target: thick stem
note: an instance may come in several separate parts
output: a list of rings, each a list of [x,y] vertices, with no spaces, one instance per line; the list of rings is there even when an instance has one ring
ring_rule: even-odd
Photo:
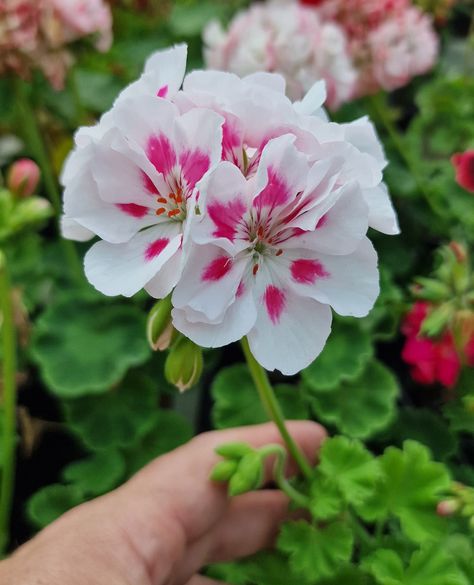
[[[397,151],[402,160],[415,181],[418,189],[421,194],[432,211],[437,215],[443,215],[443,211],[438,208],[432,196],[426,188],[423,180],[420,176],[416,163],[411,159],[404,141],[392,119],[386,104],[381,94],[377,94],[369,98],[369,103],[373,112],[374,116],[385,129],[393,146]]]
[[[61,214],[61,198],[57,182],[47,149],[37,122],[35,113],[31,106],[27,90],[24,83],[20,78],[16,77],[14,81],[16,90],[17,100],[17,106],[25,138],[33,156],[37,161],[41,169],[44,185],[49,198],[54,208],[57,222]],[[68,265],[76,280],[81,283],[83,282],[83,274],[82,265],[76,249],[73,243],[69,240],[61,239],[61,242]]]
[[[257,389],[263,405],[269,416],[275,423],[291,455],[300,468],[304,475],[308,478],[312,475],[311,467],[306,458],[297,445],[286,428],[284,416],[273,389],[270,383],[266,372],[255,359],[251,352],[247,338],[243,338],[241,343],[246,360],[253,380]]]
[[[14,487],[16,443],[16,339],[11,285],[6,258],[4,254],[0,251],[0,304],[2,316],[2,368],[3,386],[2,399],[3,431],[2,442],[3,458],[1,465],[0,518],[0,552],[4,553],[9,541],[9,529]]]

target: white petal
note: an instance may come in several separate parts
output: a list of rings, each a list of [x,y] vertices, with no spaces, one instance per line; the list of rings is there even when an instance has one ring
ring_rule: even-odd
[[[87,278],[96,289],[108,296],[121,295],[129,297],[136,293],[152,280],[171,257],[178,252],[181,242],[181,237],[179,225],[173,221],[141,232],[126,244],[111,244],[107,242],[98,242],[87,253],[85,259],[85,270]]]
[[[222,315],[234,300],[245,269],[247,265],[247,259],[236,260],[219,247],[211,245],[202,246],[194,245],[190,252],[185,265],[182,276],[173,294],[173,306],[179,308],[187,306],[196,311],[202,312],[210,319],[215,319]]]
[[[301,295],[310,297],[322,303],[331,305],[336,312],[342,315],[349,316],[362,317],[368,314],[379,294],[379,276],[377,268],[377,255],[369,239],[365,237],[353,253],[346,255],[330,255],[298,250],[291,250],[279,258],[279,262],[287,262],[289,266],[289,282],[292,288]],[[314,262],[315,270],[310,266],[304,262]]]
[[[389,195],[388,190],[385,184],[381,184],[371,189],[364,189],[363,192],[364,197],[369,207],[369,226],[383,233],[390,235],[395,235],[400,233],[400,229],[398,224],[397,215],[395,211]]]
[[[285,78],[281,75],[277,73],[270,73],[262,71],[253,73],[242,78],[243,84],[255,85],[262,87],[275,92],[281,94],[285,95],[286,87],[286,83]]]
[[[95,234],[91,231],[84,227],[73,219],[65,215],[63,215],[60,220],[61,235],[64,238],[80,242],[84,242],[89,240],[93,238]]]
[[[350,123],[340,125],[344,128],[345,134],[345,139],[353,145],[360,151],[370,155],[379,162],[380,168],[384,168],[387,164],[384,151],[383,146],[377,135],[376,128],[366,115]]]
[[[317,357],[322,350],[330,333],[332,317],[330,307],[308,298],[303,298],[289,288],[281,285],[278,280],[272,278],[264,265],[258,274],[259,282],[255,292],[255,301],[257,305],[258,315],[255,325],[248,335],[249,342],[252,353],[260,364],[269,371],[278,370],[286,375],[294,375],[307,366]],[[272,286],[276,286],[281,293],[280,301],[283,305],[276,315],[268,305],[268,296],[267,289]]]
[[[151,279],[144,287],[147,293],[151,296],[158,299],[166,297],[174,288],[178,282],[181,276],[183,263],[183,255],[181,250],[178,250],[161,268],[158,274]]]
[[[235,298],[234,302],[229,306],[224,315],[218,323],[199,322],[193,322],[189,320],[189,313],[183,309],[173,309],[172,313],[174,326],[198,345],[211,348],[224,346],[239,340],[249,332],[255,323],[257,317],[257,313],[252,293],[249,289],[240,296]]]
[[[324,104],[327,98],[326,84],[324,80],[321,80],[316,82],[306,94],[302,100],[294,103],[294,108],[298,113],[311,116],[317,114]]]

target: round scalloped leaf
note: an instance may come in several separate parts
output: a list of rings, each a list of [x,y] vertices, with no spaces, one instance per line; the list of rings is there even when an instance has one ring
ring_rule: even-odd
[[[361,505],[356,506],[358,512],[366,521],[385,520],[394,517],[399,518],[403,533],[414,542],[436,541],[445,535],[448,528],[448,520],[436,515],[436,507],[444,492],[449,488],[451,480],[448,470],[445,465],[433,461],[429,450],[421,444],[414,441],[406,440],[402,450],[395,447],[388,447],[379,459],[381,475],[376,484],[373,495]]]
[[[354,438],[367,439],[387,427],[394,417],[397,397],[399,392],[398,383],[392,372],[379,362],[372,360],[360,376],[350,381],[341,382],[338,387],[328,391],[311,391],[311,406],[317,418],[328,424],[332,424],[342,433]]]
[[[190,440],[193,435],[192,429],[189,423],[183,416],[176,412],[169,410],[153,411],[152,425],[136,444],[125,450],[124,454],[127,464],[127,474],[131,475],[143,467],[155,458],[168,452],[180,446]]]
[[[82,440],[89,449],[96,450],[127,446],[134,443],[153,426],[158,397],[155,385],[148,377],[130,372],[119,386],[100,396],[88,396],[64,402],[66,419],[69,425]]]
[[[52,484],[37,491],[29,500],[26,508],[28,517],[34,526],[40,529],[46,526],[55,520],[68,510],[85,501],[85,498],[81,490],[76,487],[71,485],[67,486],[59,484]]]
[[[238,364],[223,369],[216,375],[211,389],[214,402],[212,416],[215,427],[219,429],[245,425],[257,424],[267,422],[269,418],[263,408],[256,388],[245,364]],[[308,411],[303,399],[302,394],[297,387],[285,384],[275,386],[275,392],[286,418],[295,420],[308,418]]]
[[[73,462],[63,469],[62,476],[65,481],[73,485],[87,497],[95,497],[103,494],[113,489],[118,486],[125,473],[125,462],[123,456],[116,450],[96,452],[91,456],[82,460]]]
[[[51,305],[38,320],[33,340],[32,351],[33,356],[40,367],[43,379],[52,392],[64,399],[105,392],[109,388],[121,380],[130,367],[140,365],[148,359],[150,352],[145,336],[145,317],[139,309],[131,305],[114,304],[89,296],[81,298],[77,294],[64,296]]]
[[[335,322],[332,333],[328,340],[324,349],[315,361],[302,372],[303,379],[309,388],[316,391],[330,391],[344,381],[352,380],[361,374],[366,363],[374,355],[369,332],[361,330],[359,324],[348,322]]]

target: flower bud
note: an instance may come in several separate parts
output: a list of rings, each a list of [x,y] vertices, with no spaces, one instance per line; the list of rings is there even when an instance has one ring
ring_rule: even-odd
[[[40,170],[37,164],[32,160],[24,158],[17,161],[10,167],[7,179],[7,187],[13,194],[19,197],[27,197],[32,195],[36,190],[38,186],[40,178]]]
[[[51,205],[46,199],[39,197],[30,197],[24,201],[20,201],[14,209],[10,223],[10,228],[13,233],[26,228],[32,227],[50,218],[53,214],[53,210]]]
[[[229,459],[240,459],[246,455],[255,451],[251,446],[245,443],[239,442],[235,442],[233,443],[229,443],[218,446],[215,450],[216,454]]]
[[[450,499],[439,502],[437,506],[437,514],[440,516],[450,516],[456,513],[460,509],[460,504],[457,500],[453,499]]]
[[[203,359],[202,348],[198,346],[186,337],[181,337],[171,348],[170,352],[167,357],[164,370],[165,376],[168,382],[174,385],[182,392],[190,388],[198,382],[201,376],[203,368]]]
[[[171,314],[172,306],[170,294],[168,297],[158,301],[150,311],[147,322],[147,339],[152,349],[162,351],[166,350],[170,345],[175,334],[175,330],[172,324]]]
[[[437,301],[448,300],[451,298],[451,291],[448,285],[443,282],[430,278],[420,277],[416,279],[416,284],[411,289],[412,294],[417,298],[433,302]]]
[[[427,316],[423,322],[420,330],[421,334],[430,337],[436,336],[442,333],[447,326],[454,315],[454,307],[449,303],[445,303],[435,309]]]
[[[229,482],[229,495],[234,496],[240,495],[249,491],[255,490],[261,487],[263,480],[263,463],[261,455],[257,452],[252,452],[243,457],[239,463],[236,471]]]
[[[238,466],[237,461],[233,460],[225,460],[221,461],[215,465],[210,475],[210,480],[218,482],[224,482],[229,481],[236,471]]]

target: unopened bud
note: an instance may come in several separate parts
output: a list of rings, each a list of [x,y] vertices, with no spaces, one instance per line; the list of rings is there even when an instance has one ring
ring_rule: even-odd
[[[420,277],[416,279],[416,283],[411,290],[414,297],[430,301],[439,301],[448,300],[452,295],[450,288],[443,282],[429,278]]]
[[[468,252],[465,246],[462,244],[458,242],[452,241],[449,245],[449,247],[454,254],[458,262],[463,263],[467,261],[468,257]]]
[[[240,459],[246,455],[255,451],[251,446],[246,443],[238,442],[228,443],[218,446],[215,450],[216,454],[229,459]]]
[[[29,197],[28,199],[19,202],[17,206],[15,206],[10,225],[12,232],[15,232],[30,227],[34,226],[50,218],[53,214],[53,209],[49,202],[45,199],[40,197]]]
[[[201,376],[203,368],[203,359],[202,348],[195,344],[190,340],[185,337],[181,337],[171,348],[166,360],[164,371],[167,381],[177,387],[180,392],[187,390],[196,384],[199,380]]]
[[[239,463],[236,471],[229,482],[229,495],[234,496],[240,495],[249,491],[255,490],[262,486],[263,478],[263,463],[262,458],[258,452],[253,452],[243,457]]]
[[[19,197],[28,197],[35,193],[39,183],[41,174],[38,165],[30,159],[23,158],[17,161],[10,167],[7,178],[7,187],[13,194]]]
[[[150,345],[153,350],[163,351],[169,348],[175,334],[175,330],[172,324],[171,313],[172,308],[171,295],[157,302],[151,310],[148,317],[147,324],[147,338]]]
[[[435,309],[427,316],[423,322],[420,330],[421,334],[430,337],[436,336],[442,333],[454,315],[454,307],[449,303],[445,303]]]
[[[438,503],[437,510],[437,514],[440,516],[450,516],[456,513],[460,509],[460,504],[458,500],[452,499],[448,499],[450,500],[445,500]]]
[[[224,482],[229,481],[236,471],[238,466],[237,460],[227,460],[221,461],[215,465],[211,473],[210,478],[213,481],[220,482]]]

